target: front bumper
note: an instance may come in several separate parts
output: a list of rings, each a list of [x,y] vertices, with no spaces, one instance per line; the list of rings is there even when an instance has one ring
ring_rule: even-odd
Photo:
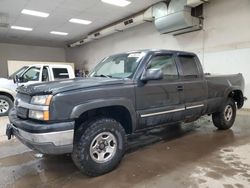
[[[15,110],[12,110],[9,115],[10,122],[7,126],[6,133],[9,139],[13,136],[17,137],[21,142],[33,150],[37,151],[44,154],[60,154],[71,153],[73,149],[74,125],[74,121],[70,122],[55,123],[47,124],[43,124],[31,121],[32,120],[25,120],[18,118],[15,114]]]

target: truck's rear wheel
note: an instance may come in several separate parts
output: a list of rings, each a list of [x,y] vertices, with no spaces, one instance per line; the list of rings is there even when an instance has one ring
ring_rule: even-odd
[[[98,176],[106,173],[114,169],[118,165],[124,154],[125,150],[125,145],[126,139],[125,132],[123,128],[120,123],[113,119],[107,118],[100,118],[89,122],[88,125],[83,125],[89,127],[82,133],[75,134],[80,137],[75,139],[74,147],[72,155],[72,158],[77,167],[85,174],[89,176]]]
[[[8,97],[4,95],[0,95],[0,116],[7,116],[10,110],[13,106],[13,104],[12,100]]]
[[[226,103],[225,103],[221,109],[222,110],[213,114],[212,115],[212,119],[215,126],[220,130],[225,130],[230,129],[233,125],[235,121],[236,113],[236,105],[233,99],[229,98]]]

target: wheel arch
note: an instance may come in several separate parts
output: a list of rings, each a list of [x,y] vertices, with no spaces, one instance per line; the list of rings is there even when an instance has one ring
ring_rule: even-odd
[[[15,99],[13,95],[14,94],[9,93],[11,92],[3,91],[1,89],[0,94],[1,95],[3,95],[10,98],[12,101],[13,103]]]
[[[228,92],[227,96],[228,98],[232,98],[237,104],[237,108],[240,109],[243,107],[244,103],[244,97],[243,93],[240,89],[236,88],[234,89],[229,92]]]
[[[84,122],[89,120],[97,116],[104,116],[108,117],[113,118],[119,122],[121,123],[127,134],[130,134],[135,130],[136,126],[136,115],[133,104],[128,100],[126,99],[114,99],[112,100],[103,100],[93,101],[83,104],[77,106],[73,109],[71,114],[71,118],[76,120],[76,126],[75,128]]]

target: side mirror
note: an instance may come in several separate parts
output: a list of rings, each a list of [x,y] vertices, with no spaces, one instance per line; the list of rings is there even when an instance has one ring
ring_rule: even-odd
[[[142,73],[141,81],[155,80],[159,80],[163,79],[163,74],[162,69],[146,69],[148,70],[144,71],[143,75]]]
[[[18,75],[15,75],[13,78],[13,82],[16,83],[20,82],[19,81],[19,79]]]
[[[13,78],[14,83],[19,83],[23,82],[23,77],[22,76],[20,77],[17,75],[16,74]]]

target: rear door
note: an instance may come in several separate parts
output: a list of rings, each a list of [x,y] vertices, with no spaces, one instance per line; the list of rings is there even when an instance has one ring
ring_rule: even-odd
[[[176,60],[180,71],[180,77],[182,84],[182,92],[180,92],[180,96],[185,103],[186,110],[184,115],[186,119],[187,118],[198,117],[202,115],[205,111],[207,95],[207,86],[203,73],[202,68],[196,55],[179,54],[176,56]]]
[[[146,83],[142,85],[136,86],[136,106],[140,121],[139,128],[144,128],[157,125],[171,122],[180,120],[182,118],[182,114],[185,109],[184,103],[180,99],[179,92],[178,87],[179,89],[180,82],[178,70],[174,58],[174,54],[168,53],[170,54],[157,54],[152,57],[146,69],[155,68],[161,68],[164,74],[164,78],[160,80],[150,80]]]

